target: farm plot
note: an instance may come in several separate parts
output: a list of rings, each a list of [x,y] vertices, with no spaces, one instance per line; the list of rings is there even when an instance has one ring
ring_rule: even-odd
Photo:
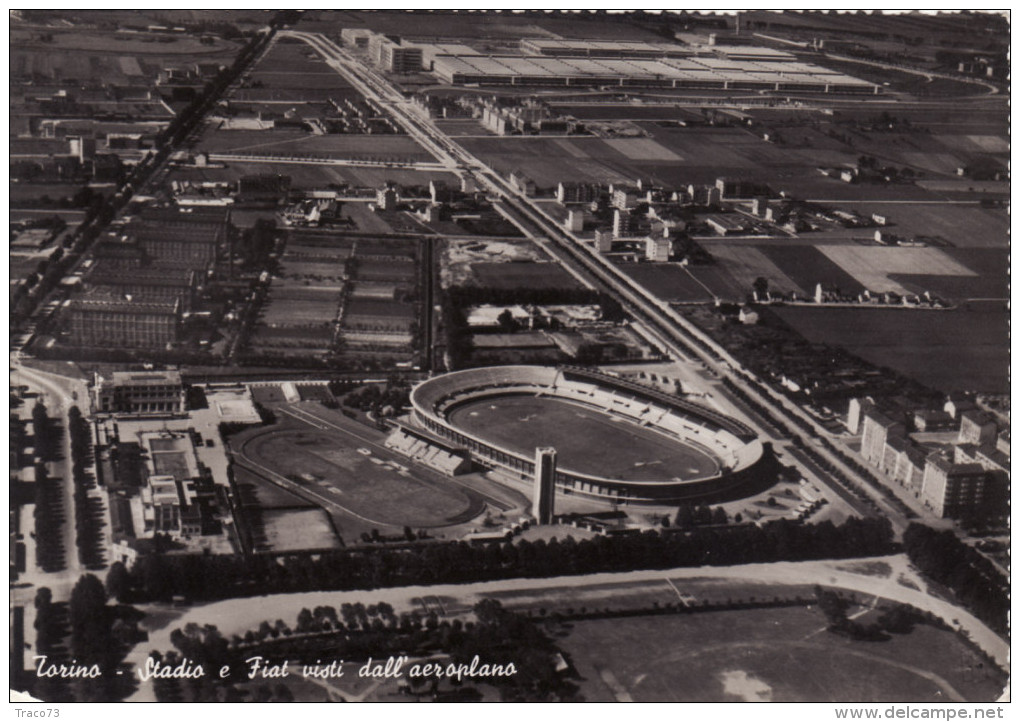
[[[622,138],[618,139],[609,139],[602,141],[607,145],[631,160],[644,161],[653,161],[666,163],[684,161],[682,157],[663,145],[649,138]]]
[[[1010,348],[1009,343],[1009,312],[1000,304],[975,304],[950,311],[917,311],[893,309],[835,309],[787,306],[775,309],[781,318],[811,342],[840,346],[875,365],[888,367],[931,387],[947,393],[966,389],[979,392],[1004,393],[1009,391]]]
[[[646,263],[619,263],[620,269],[653,294],[664,301],[680,303],[689,302],[705,302],[713,299],[713,292],[695,279],[681,264],[667,263],[650,264]]]
[[[502,263],[483,262],[471,264],[471,284],[486,288],[510,289],[519,288],[579,288],[580,284],[559,264],[547,262],[524,262]]]
[[[769,287],[786,293],[795,292],[801,295],[806,295],[808,291],[791,278],[764,253],[760,249],[753,246],[731,246],[724,243],[705,243],[704,247],[729,273],[746,293],[750,292],[757,278],[764,277],[769,281]]]
[[[1009,244],[1009,214],[1003,209],[983,208],[977,205],[947,204],[898,204],[891,206],[884,204],[870,204],[866,203],[854,203],[852,208],[867,216],[877,212],[886,216],[895,234],[909,236],[921,235],[941,238],[956,247],[991,247],[1006,248]]]
[[[604,182],[608,178],[631,179],[635,177],[636,170],[629,158],[598,138],[553,138],[537,137],[519,138],[495,137],[461,139],[460,143],[468,150],[482,159],[500,173],[506,175],[518,168],[534,180],[537,185],[542,188],[553,187],[560,181],[570,179]]]
[[[891,279],[915,290],[919,293],[929,291],[941,297],[961,301],[989,298],[1007,300],[1010,293],[1009,250],[1004,248],[943,248],[944,253],[971,270],[978,275],[970,276],[955,276],[916,274],[888,274]]]
[[[211,153],[242,153],[289,156],[312,155],[343,159],[378,160],[382,159],[407,162],[434,161],[433,157],[412,139],[404,136],[350,135],[313,135],[300,131],[280,130],[251,131],[247,130],[213,130],[203,135],[196,148]]]
[[[763,253],[779,268],[801,288],[812,293],[819,282],[826,288],[837,288],[846,293],[858,293],[864,290],[857,280],[821,252],[818,247],[802,246],[761,245],[757,248]]]
[[[833,245],[819,247],[820,252],[842,268],[866,288],[874,292],[891,292],[906,294],[912,292],[890,278],[890,274],[913,274],[937,276],[975,276],[978,275],[937,248],[891,248],[868,246],[842,246]]]

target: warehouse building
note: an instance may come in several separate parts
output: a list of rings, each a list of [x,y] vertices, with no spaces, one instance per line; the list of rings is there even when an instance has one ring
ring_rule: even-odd
[[[445,83],[526,86],[605,86],[774,91],[867,94],[880,93],[881,87],[847,75],[796,61],[792,55],[767,53],[762,59],[715,55],[693,56],[689,54],[623,55],[608,57],[595,54],[578,55],[546,54],[527,55],[434,54],[429,65],[434,74]]]

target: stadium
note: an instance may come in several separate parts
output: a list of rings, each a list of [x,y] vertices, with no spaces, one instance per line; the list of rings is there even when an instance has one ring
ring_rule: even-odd
[[[474,462],[529,481],[533,476],[535,447],[555,446],[558,458],[556,481],[558,492],[618,503],[676,504],[689,501],[721,501],[755,494],[774,483],[776,463],[770,446],[761,442],[749,426],[680,397],[588,369],[569,367],[506,366],[455,371],[423,382],[411,392],[414,423],[442,439],[449,445],[467,450]]]

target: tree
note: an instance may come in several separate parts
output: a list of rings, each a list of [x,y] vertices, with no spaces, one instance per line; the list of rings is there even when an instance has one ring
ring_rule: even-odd
[[[129,575],[125,566],[122,562],[118,561],[112,564],[108,573],[105,584],[106,591],[110,598],[123,602],[129,589]]]
[[[767,278],[760,276],[755,279],[752,285],[752,287],[760,301],[765,299],[769,289],[769,284]]]
[[[712,515],[712,524],[723,525],[728,524],[728,517],[724,508],[720,506],[713,508]]]
[[[519,324],[513,315],[510,309],[506,309],[496,318],[501,331],[505,333],[513,333],[519,329]]]
[[[692,506],[689,504],[683,504],[678,509],[675,519],[674,525],[682,529],[690,529],[695,526],[694,515]]]

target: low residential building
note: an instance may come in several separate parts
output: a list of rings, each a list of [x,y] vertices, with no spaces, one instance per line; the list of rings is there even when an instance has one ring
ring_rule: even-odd
[[[742,235],[748,233],[751,229],[751,225],[746,219],[739,215],[735,214],[713,214],[706,217],[705,221],[716,234],[722,236]]]
[[[922,432],[927,432],[940,431],[954,428],[956,424],[955,420],[947,412],[940,410],[921,410],[914,413],[914,425],[917,431]]]

